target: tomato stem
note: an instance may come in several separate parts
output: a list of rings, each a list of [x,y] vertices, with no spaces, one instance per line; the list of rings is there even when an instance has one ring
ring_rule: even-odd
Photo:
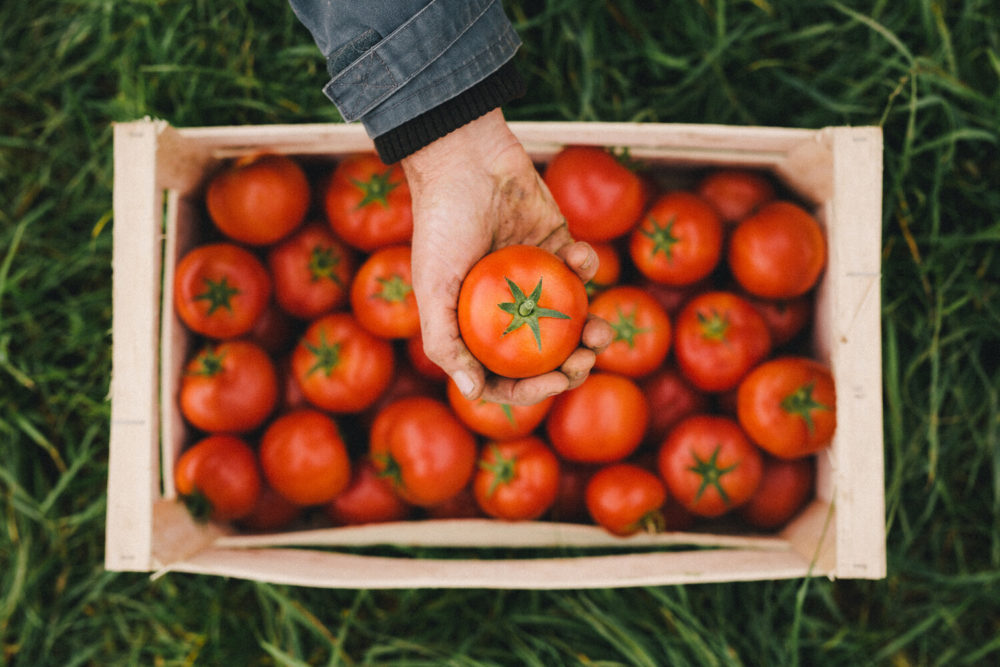
[[[814,399],[812,394],[815,387],[815,381],[810,381],[787,396],[780,403],[781,408],[787,413],[797,415],[803,419],[810,434],[814,433],[815,425],[812,416],[814,410],[830,410],[831,406],[819,402]]]
[[[395,303],[402,302],[412,291],[412,285],[398,274],[393,274],[388,277],[381,277],[375,278],[380,288],[373,296],[388,302]]]
[[[339,341],[332,344],[326,341],[324,330],[320,329],[319,334],[319,343],[314,345],[305,340],[304,345],[316,358],[315,362],[308,370],[306,375],[310,375],[317,371],[322,371],[328,378],[340,362],[340,356],[341,342]]]
[[[370,204],[377,203],[385,208],[389,208],[388,196],[393,190],[401,184],[401,180],[396,182],[391,181],[392,170],[387,170],[382,173],[374,173],[367,182],[356,179],[351,179],[351,182],[362,191],[363,196],[356,208],[360,209]]]
[[[187,373],[190,376],[209,377],[213,377],[222,371],[225,354],[219,351],[217,347],[211,346],[207,346],[198,354],[192,367]]]
[[[311,252],[308,266],[312,282],[318,282],[324,279],[328,279],[339,285],[342,281],[336,270],[342,259],[339,253],[334,248],[320,245],[315,245]]]
[[[485,458],[481,458],[478,464],[479,468],[492,474],[493,478],[486,496],[492,496],[498,487],[510,483],[516,476],[516,457],[504,458],[499,448],[495,443],[491,443],[489,447],[493,460],[488,462]]]
[[[645,333],[650,331],[650,329],[637,326],[635,310],[629,314],[625,314],[622,310],[620,306],[616,307],[617,315],[617,320],[613,322],[609,322],[613,330],[614,335],[613,342],[620,341],[624,341],[631,350],[635,347],[635,338],[640,334]]]
[[[508,326],[501,334],[505,335],[516,330],[526,324],[532,332],[538,349],[542,349],[540,329],[538,321],[539,317],[548,317],[560,319],[570,319],[570,316],[557,310],[539,307],[538,303],[542,293],[542,277],[530,294],[526,296],[521,288],[508,278],[504,277],[513,297],[513,302],[506,302],[497,304],[500,309],[512,316],[512,320]]]
[[[207,301],[209,304],[207,315],[211,315],[220,308],[225,308],[228,312],[233,312],[232,302],[232,297],[238,295],[242,292],[237,288],[229,284],[228,280],[228,276],[224,276],[218,281],[214,281],[206,277],[204,280],[206,286],[205,291],[192,297],[196,301]]]
[[[657,253],[662,252],[668,261],[672,261],[673,255],[673,248],[681,240],[671,232],[675,222],[676,216],[672,216],[665,224],[661,226],[655,217],[650,216],[648,220],[652,228],[648,231],[644,228],[640,228],[642,235],[650,239],[652,246],[650,253],[651,257],[655,257]]]
[[[211,502],[204,493],[196,488],[192,493],[181,496],[182,501],[194,520],[199,523],[205,523],[210,519],[213,507]]]
[[[722,486],[721,480],[724,475],[737,469],[739,464],[735,463],[725,468],[720,468],[717,459],[722,445],[717,445],[712,454],[707,461],[700,459],[696,453],[691,453],[695,463],[687,469],[701,478],[701,482],[693,500],[697,503],[709,486],[714,487],[726,505],[730,504],[729,496]]]

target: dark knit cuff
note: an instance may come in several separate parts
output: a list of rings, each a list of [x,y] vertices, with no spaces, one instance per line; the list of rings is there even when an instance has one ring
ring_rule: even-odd
[[[513,61],[509,61],[497,71],[474,86],[464,91],[457,96],[385,133],[374,138],[375,147],[382,161],[388,164],[395,163],[445,135],[496,108],[525,94],[525,85],[518,69]]]

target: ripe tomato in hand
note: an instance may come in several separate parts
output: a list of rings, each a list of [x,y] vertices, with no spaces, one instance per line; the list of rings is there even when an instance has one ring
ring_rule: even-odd
[[[658,198],[630,236],[629,252],[634,264],[642,274],[653,281],[675,286],[689,285],[705,278],[715,270],[721,258],[724,236],[722,222],[712,207],[695,194],[685,191],[673,191]]]
[[[566,218],[568,228],[573,238],[583,241],[607,241],[626,234],[639,220],[648,198],[648,189],[640,176],[603,148],[591,146],[568,146],[555,155],[544,170],[544,180],[561,211]]]
[[[722,392],[736,387],[746,373],[769,354],[771,349],[770,333],[763,318],[749,302],[734,293],[715,291],[701,294],[691,299],[678,314],[675,326],[675,356],[679,367],[692,384],[703,391]]]
[[[174,303],[176,312],[185,325],[195,333],[218,339],[237,337],[249,332],[268,305],[272,288],[271,279],[262,262],[254,254],[232,243],[217,243],[199,246],[186,253],[176,267],[174,281]]]
[[[645,433],[649,417],[647,401],[635,381],[621,375],[605,372],[594,372],[581,385],[556,396],[546,420],[546,427],[549,441],[555,450],[566,460],[587,463],[607,463],[621,460],[630,455],[639,445]]]
[[[480,508],[489,516],[509,521],[538,519],[551,507],[557,496],[560,478],[558,458],[540,437],[528,436],[499,442],[495,441],[487,443],[483,448],[472,483],[473,492]]]
[[[536,376],[558,368],[579,345],[587,314],[587,295],[583,282],[562,260],[552,253],[536,246],[511,245],[490,253],[476,263],[463,281],[458,300],[458,322],[461,335],[470,352],[488,369],[498,375],[513,378]]]
[[[400,165],[386,166],[374,152],[348,156],[336,166],[325,185],[323,196],[323,204],[329,223],[336,234],[350,245],[369,253],[380,247],[409,242],[413,231],[410,188]]]
[[[330,501],[347,488],[351,478],[351,461],[337,424],[327,415],[315,409],[303,409],[284,414],[272,421],[261,438],[259,455],[265,477],[272,488],[293,503],[303,506],[322,504]]]
[[[740,384],[737,394],[737,416],[744,429],[753,441],[773,455],[788,459],[809,455],[828,446],[836,428],[836,400],[834,380],[828,367],[812,359],[795,356],[782,356],[765,361],[752,370]]]
[[[737,223],[753,213],[761,206],[775,198],[775,191],[771,181],[763,173],[747,169],[729,168],[721,168],[708,173],[696,186],[696,192],[712,206],[726,223]]]
[[[311,201],[311,191],[305,173],[295,160],[283,155],[264,153],[240,158],[211,179],[206,195],[206,203],[210,217],[221,232],[233,240],[253,245],[266,245],[276,242],[290,233],[302,223]]]
[[[302,319],[313,319],[346,303],[350,281],[354,270],[354,258],[347,246],[334,236],[327,226],[312,221],[270,249],[267,259],[273,282],[275,299],[285,312]]]
[[[279,393],[277,373],[269,355],[257,345],[246,341],[233,340],[205,346],[187,364],[180,383],[179,402],[182,415],[196,428],[209,432],[243,433],[258,428],[271,413],[278,401]]]
[[[799,511],[811,496],[815,486],[815,459],[811,457],[788,460],[765,456],[762,480],[756,491],[749,501],[738,509],[738,514],[745,522],[754,527],[769,530],[783,526]]]
[[[471,479],[475,468],[477,456],[475,437],[453,414],[444,403],[425,396],[411,396],[397,401],[387,406],[375,416],[371,426],[369,442],[371,459],[380,475],[389,479],[398,494],[409,503],[424,507],[441,504],[459,493]]]
[[[292,371],[297,385],[307,400],[317,407],[334,412],[360,412],[374,403],[390,384],[395,366],[394,350],[389,342],[376,336],[360,325],[352,314],[345,312],[336,312],[317,319],[309,326],[292,353]]]
[[[182,453],[175,464],[174,473],[175,488],[195,518],[199,520],[212,519],[222,521],[237,519],[249,515],[254,508],[261,490],[261,478],[256,456],[248,444],[240,438],[226,434],[214,434],[200,440]]]
[[[625,463],[618,463],[603,467],[593,474],[586,487],[585,500],[589,514],[595,522],[614,535],[627,536],[641,531],[653,533],[663,531],[665,524],[662,508],[667,500],[666,486],[655,474],[636,465]]]
[[[494,440],[504,440],[523,437],[533,432],[544,420],[554,401],[554,397],[549,397],[532,405],[514,405],[498,403],[479,398],[470,400],[462,394],[455,383],[450,378],[447,382],[447,398],[452,409],[456,415],[468,428],[481,435]]]
[[[656,299],[638,287],[627,285],[620,285],[608,289],[595,297],[590,304],[590,313],[604,319],[611,325],[613,332],[612,342],[596,356],[595,368],[637,378],[649,374],[660,366],[669,352],[671,341],[671,325],[669,317]]]
[[[412,508],[397,495],[390,480],[379,475],[371,461],[366,459],[356,466],[349,486],[324,507],[325,512],[335,525],[356,525],[403,520],[409,516]]]
[[[412,285],[411,250],[409,245],[395,245],[380,248],[369,255],[358,270],[351,285],[350,296],[351,307],[359,323],[374,334],[383,338],[408,338],[420,333],[419,315]]]
[[[778,200],[767,204],[755,214],[739,223],[730,235],[727,258],[733,277],[749,293],[762,297],[776,299],[792,298],[806,293],[815,286],[826,263],[826,243],[823,231],[816,219],[803,208],[790,202]]]
[[[658,469],[671,494],[689,511],[702,517],[717,517],[741,505],[751,497],[759,485],[763,469],[762,453],[750,441],[735,420],[719,415],[700,414],[687,417],[672,429],[662,444],[658,454]]]

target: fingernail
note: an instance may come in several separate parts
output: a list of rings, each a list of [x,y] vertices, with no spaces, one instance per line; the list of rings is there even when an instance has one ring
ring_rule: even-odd
[[[452,377],[452,378],[460,392],[467,397],[471,395],[475,387],[473,380],[465,371],[457,371]]]

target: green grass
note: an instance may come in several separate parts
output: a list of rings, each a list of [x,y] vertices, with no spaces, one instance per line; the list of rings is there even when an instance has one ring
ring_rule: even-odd
[[[525,43],[517,58],[529,82],[529,95],[507,108],[511,119],[675,121],[786,126],[881,125],[885,135],[883,319],[885,443],[889,576],[880,582],[811,580],[562,592],[457,590],[331,591],[174,574],[160,578],[103,571],[103,550],[110,374],[111,122],[153,115],[180,126],[337,121],[337,113],[319,91],[327,75],[309,36],[281,1],[17,0],[0,4],[0,661],[18,665],[131,664],[715,664],[972,665],[1000,659],[1000,262],[1000,12],[994,0],[835,2],[812,0],[747,0],[740,2],[506,2]]]

